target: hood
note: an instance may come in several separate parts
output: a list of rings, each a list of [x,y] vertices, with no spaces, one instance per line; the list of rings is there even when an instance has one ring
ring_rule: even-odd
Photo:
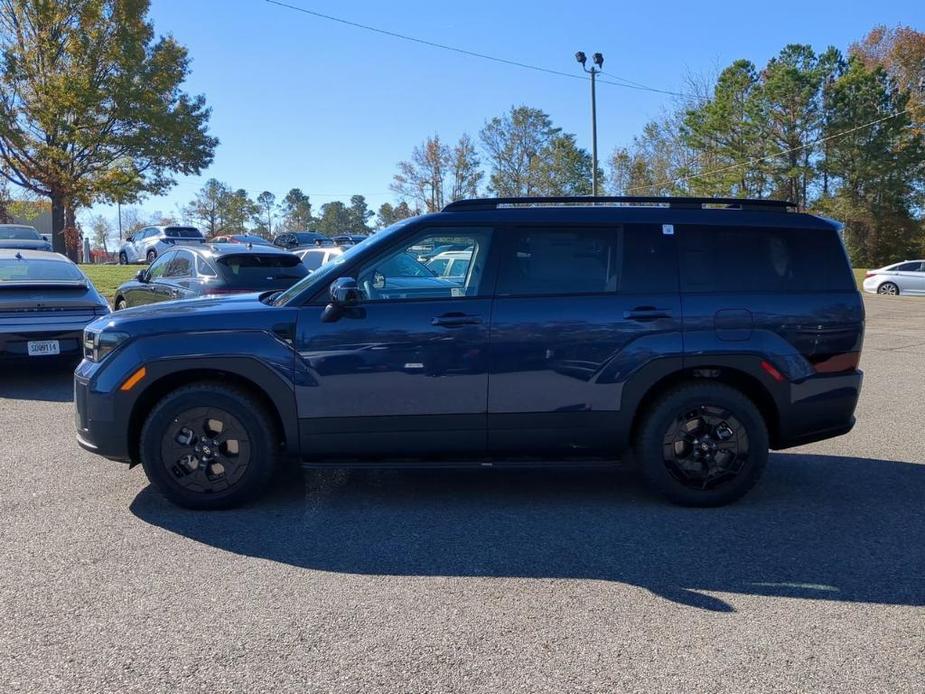
[[[90,324],[92,329],[107,329],[123,331],[131,335],[163,333],[198,332],[214,330],[232,331],[255,330],[268,330],[279,323],[295,319],[298,310],[272,306],[260,301],[260,297],[269,293],[265,291],[252,293],[171,301],[134,307],[115,312]]]
[[[42,239],[0,239],[0,248],[9,249],[35,250],[42,251],[53,251],[52,246],[49,242]]]

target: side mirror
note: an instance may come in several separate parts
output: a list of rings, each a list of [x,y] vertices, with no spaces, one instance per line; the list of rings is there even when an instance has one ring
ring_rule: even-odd
[[[135,277],[137,281],[144,283],[148,283],[148,275],[146,269],[141,269],[137,272]]]
[[[360,293],[355,279],[348,277],[341,277],[334,281],[330,287],[330,300],[333,305],[339,307],[347,307],[357,305],[360,301]]]

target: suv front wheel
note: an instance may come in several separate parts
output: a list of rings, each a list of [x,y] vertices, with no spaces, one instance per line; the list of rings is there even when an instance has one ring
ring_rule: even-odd
[[[724,384],[691,382],[678,386],[663,394],[654,402],[637,430],[635,450],[643,476],[651,487],[675,503],[687,506],[720,506],[737,500],[749,491],[759,479],[768,461],[769,447],[767,428],[760,412],[751,400],[738,390]]]
[[[163,397],[151,411],[142,429],[140,443],[141,462],[148,479],[167,499],[180,506],[196,509],[216,509],[237,506],[257,496],[266,486],[273,474],[276,456],[272,422],[263,405],[244,390],[218,383],[199,383],[180,388]]]

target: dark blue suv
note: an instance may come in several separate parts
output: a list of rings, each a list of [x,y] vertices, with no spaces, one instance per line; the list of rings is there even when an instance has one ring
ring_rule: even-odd
[[[865,313],[835,221],[793,211],[789,202],[668,198],[550,198],[471,200],[452,203],[440,213],[405,220],[370,237],[283,292],[170,302],[104,317],[86,328],[85,357],[75,373],[78,439],[82,447],[114,460],[142,464],[150,481],[176,504],[197,508],[229,507],[251,498],[265,486],[277,466],[289,460],[308,465],[498,465],[633,461],[654,488],[676,503],[709,507],[738,499],[756,483],[768,461],[768,452],[848,433],[863,378],[858,368]],[[418,260],[417,248],[453,245],[466,270],[446,277]]]

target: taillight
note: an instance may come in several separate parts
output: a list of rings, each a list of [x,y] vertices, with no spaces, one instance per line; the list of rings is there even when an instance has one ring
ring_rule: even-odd
[[[816,372],[824,374],[850,372],[855,370],[859,367],[860,352],[849,352],[832,355],[820,361],[813,363],[813,367]]]
[[[865,279],[875,276],[877,273],[874,271],[869,271],[865,273]]]

